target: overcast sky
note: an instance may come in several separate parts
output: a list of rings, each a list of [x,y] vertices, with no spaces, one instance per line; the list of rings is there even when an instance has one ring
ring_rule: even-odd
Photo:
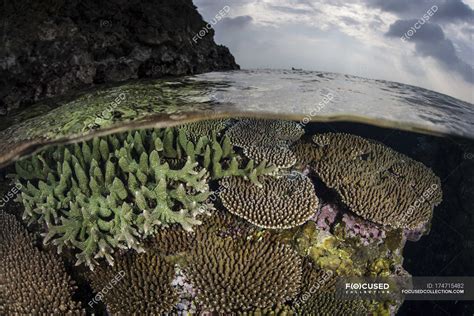
[[[222,8],[229,6],[230,10],[226,17],[214,25],[217,43],[228,46],[242,68],[299,68],[344,73],[371,78],[395,81],[423,87],[450,95],[474,104],[474,41],[474,0],[329,0],[325,1],[311,0],[193,0],[206,21],[211,21]],[[436,13],[409,38],[402,42],[401,37],[436,4]]]

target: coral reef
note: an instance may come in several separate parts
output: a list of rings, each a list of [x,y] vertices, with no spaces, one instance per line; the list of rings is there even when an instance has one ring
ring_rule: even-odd
[[[162,161],[163,142],[158,136],[156,131],[137,131],[94,139],[80,144],[61,146],[44,151],[30,158],[19,161],[16,165],[16,178],[24,187],[20,198],[25,207],[24,216],[32,222],[44,223],[47,228],[45,242],[52,240],[61,250],[63,246],[73,247],[81,251],[77,254],[78,264],[83,262],[92,267],[96,258],[105,257],[110,263],[113,259],[111,255],[114,248],[130,248],[141,251],[140,238],[153,234],[159,226],[177,223],[187,230],[200,223],[195,217],[211,208],[206,202],[209,192],[206,169],[198,169],[198,163],[188,159],[182,168],[172,170],[168,164]]]
[[[382,243],[384,238],[386,237],[385,232],[382,228],[370,222],[365,221],[361,219],[346,213],[347,214],[343,214],[342,221],[344,224],[344,229],[347,237],[354,237],[359,238],[363,245],[367,245],[374,242],[378,243]]]
[[[338,211],[337,207],[334,205],[327,203],[322,206],[320,210],[318,210],[311,219],[312,220],[317,224],[318,228],[324,231],[329,231],[331,227],[335,222]]]
[[[227,130],[226,135],[229,136],[231,143],[235,146],[243,148],[245,154],[249,158],[254,160],[258,163],[264,161],[266,161],[282,168],[287,168],[292,166],[296,162],[296,158],[293,153],[289,150],[289,146],[300,138],[304,133],[303,127],[291,121],[272,120],[242,119]]]
[[[307,177],[296,178],[263,176],[259,178],[259,182],[262,183],[262,187],[258,187],[239,178],[231,177],[222,179],[220,183],[224,188],[220,193],[220,197],[224,206],[232,213],[247,220],[258,227],[276,229],[283,229],[290,228],[301,225],[309,219],[314,213],[318,206],[318,200],[311,180]]]
[[[189,140],[187,135],[189,131],[185,124],[184,128],[174,129],[167,129],[163,130],[163,153],[165,158],[172,159],[175,165],[179,166],[189,156],[193,162],[198,161],[200,166],[209,170],[212,179],[218,179],[229,176],[235,176],[242,177],[249,180],[255,184],[260,185],[258,181],[258,176],[272,174],[275,170],[275,166],[262,160],[256,167],[253,160],[244,161],[234,150],[228,137],[224,136],[219,140],[215,131],[210,131],[211,136],[202,136],[195,142]],[[211,123],[203,124],[205,126]],[[207,128],[212,129],[212,126]]]
[[[296,158],[292,151],[288,148],[282,147],[277,147],[269,146],[265,147],[253,146],[245,147],[243,151],[246,157],[252,159],[258,163],[265,161],[280,168],[288,168],[292,166],[296,163]]]
[[[221,313],[243,312],[253,310],[257,308],[270,308],[275,305],[282,304],[297,294],[301,283],[301,261],[296,252],[286,245],[265,239],[259,241],[228,237],[223,238],[211,233],[200,236],[195,248],[190,253],[189,264],[185,269],[186,274],[197,293],[197,299],[205,311],[215,311]]]
[[[194,289],[192,285],[189,281],[181,268],[177,268],[174,280],[173,279],[172,285],[175,289],[179,297],[179,301],[176,305],[171,313],[173,315],[193,315],[197,314],[197,308],[195,304],[196,291]]]
[[[95,301],[102,300],[110,313],[124,315],[157,315],[170,312],[177,302],[178,298],[172,284],[175,274],[174,267],[158,255],[151,253],[134,254],[129,253],[125,255],[116,256],[114,266],[101,266],[97,268],[95,272],[90,272],[88,277],[96,294]]]
[[[188,251],[191,249],[195,239],[195,235],[191,232],[183,230],[180,226],[176,225],[172,225],[169,227],[164,227],[158,230],[156,234],[149,240],[146,246],[146,251],[154,251],[164,256],[169,256],[174,255]]]
[[[34,239],[13,216],[0,210],[0,315],[25,315],[29,314],[46,315],[85,315],[85,311],[81,309],[81,304],[73,300],[73,295],[77,288],[66,272],[62,261],[57,255],[39,250],[34,244]]]
[[[433,208],[441,202],[442,198],[441,184],[440,180],[432,171],[422,164],[377,142],[365,139],[361,137],[342,133],[317,134],[313,138],[314,144],[299,144],[293,148],[301,164],[309,164],[315,172],[327,186],[336,190],[340,195],[344,203],[354,212],[363,218],[378,224],[386,225],[396,228],[414,228],[428,223],[431,219]]]
[[[219,134],[229,125],[230,121],[229,119],[216,119],[214,120],[204,120],[191,123],[180,126],[180,128],[184,130],[188,139],[195,143],[197,143],[201,137],[205,137],[212,138],[212,134]]]
[[[325,270],[317,268],[311,261],[305,260],[303,267],[303,281],[300,293],[293,303],[294,309],[298,315],[355,315],[359,316],[367,314],[367,303],[360,300],[341,300],[336,298],[335,287],[336,278],[332,270]]]

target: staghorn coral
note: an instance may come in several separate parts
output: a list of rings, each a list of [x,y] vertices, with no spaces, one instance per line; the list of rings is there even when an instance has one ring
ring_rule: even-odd
[[[379,224],[391,226],[395,228],[414,228],[426,225],[431,219],[433,208],[441,202],[442,198],[441,184],[440,180],[432,171],[422,164],[377,142],[365,139],[361,137],[348,134],[327,133],[313,136],[313,144],[299,144],[294,147],[294,151],[298,158],[300,163],[310,165],[314,171],[323,181],[327,186],[336,190],[345,204],[354,212],[363,218]]]
[[[190,157],[193,162],[198,161],[200,166],[209,170],[212,179],[219,179],[228,176],[236,176],[245,178],[258,185],[257,176],[263,175],[272,174],[276,168],[265,161],[262,161],[256,166],[254,160],[245,160],[234,151],[233,147],[228,137],[226,135],[219,140],[215,132],[211,132],[210,136],[201,136],[198,141],[194,142],[188,139],[186,129],[182,128],[179,129],[167,129],[163,130],[163,151],[164,157],[172,160],[178,166],[183,163],[186,157]]]
[[[0,315],[24,315],[28,314],[45,315],[85,315],[85,311],[81,309],[81,304],[74,301],[72,297],[77,288],[66,272],[60,257],[49,252],[44,252],[35,247],[33,238],[12,215],[0,210]]]
[[[211,208],[206,202],[210,194],[207,182],[207,169],[199,169],[197,163],[188,158],[184,166],[178,169],[171,169],[167,163],[162,161],[163,141],[159,136],[160,130],[139,131],[98,138],[79,144],[69,145],[48,149],[16,164],[16,180],[24,186],[20,199],[25,208],[24,216],[31,222],[39,222],[47,227],[45,242],[52,240],[60,252],[63,246],[71,247],[78,250],[77,265],[84,262],[92,268],[96,258],[106,257],[110,264],[113,260],[111,254],[115,248],[130,248],[141,251],[141,238],[153,234],[159,226],[177,223],[187,230],[191,230],[192,226],[201,223],[195,217]]]
[[[311,180],[307,177],[290,178],[286,176],[278,178],[266,176],[258,178],[263,187],[258,187],[239,178],[230,177],[221,180],[221,184],[224,189],[220,193],[220,197],[224,206],[232,213],[246,220],[255,225],[263,228],[278,229],[285,229],[298,226],[306,222],[314,213],[318,206],[318,200]]]
[[[256,161],[257,163],[265,161],[282,168],[288,168],[295,164],[296,160],[295,156],[289,148],[289,146],[300,138],[304,133],[303,127],[291,121],[273,120],[243,119],[228,129],[226,133],[233,145],[240,147],[244,149],[244,153],[247,157]]]
[[[289,246],[265,239],[259,241],[228,237],[223,238],[212,233],[199,235],[199,241],[191,252],[188,265],[185,269],[186,274],[197,293],[197,300],[204,310],[225,313],[252,311],[258,308],[270,308],[275,305],[282,304],[296,295],[299,289],[301,281],[301,259]]]
[[[96,294],[94,301],[102,300],[110,313],[121,315],[156,315],[168,313],[174,307],[178,300],[177,294],[172,285],[175,274],[174,267],[158,255],[151,253],[134,254],[129,253],[123,256],[116,256],[114,267],[106,266],[101,266],[94,272],[90,272],[88,277],[93,288]]]

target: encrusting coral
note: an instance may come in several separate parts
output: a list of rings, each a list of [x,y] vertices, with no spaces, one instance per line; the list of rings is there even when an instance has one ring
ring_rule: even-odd
[[[76,290],[74,283],[65,271],[64,264],[58,256],[49,252],[45,252],[35,247],[33,238],[12,215],[0,210],[0,315],[25,315],[29,314],[42,315],[86,315],[80,303],[74,301],[72,296]]]
[[[291,178],[287,176],[277,177],[264,176],[259,178],[259,182],[263,183],[261,188],[239,178],[235,178],[231,177],[222,179],[220,183],[223,188],[220,193],[220,197],[224,206],[232,213],[242,218],[259,227],[274,229],[285,229],[299,226],[308,220],[318,208],[318,200],[311,180],[307,177],[303,177]]]
[[[159,315],[169,313],[178,300],[178,296],[171,284],[175,275],[175,271],[173,265],[169,264],[161,257],[152,253],[129,253],[122,256],[116,256],[114,267],[106,266],[101,266],[93,272],[89,272],[89,277],[92,287],[96,293],[95,300],[102,300],[105,304],[109,312],[115,315]]]
[[[197,293],[197,299],[205,311],[212,311],[224,313],[251,311],[257,308],[270,308],[275,305],[282,304],[297,294],[301,283],[301,260],[295,251],[287,245],[266,239],[258,240],[235,239],[231,237],[220,237],[214,234],[204,234],[199,236],[198,242],[189,255],[190,261],[185,270],[186,274]]]
[[[266,161],[281,168],[286,168],[290,167],[296,163],[296,158],[292,151],[288,147],[300,138],[304,133],[304,129],[296,123],[291,121],[275,120],[242,119],[227,130],[226,134],[233,145],[244,149],[244,154],[249,158],[254,160],[258,163],[264,161]]]
[[[376,223],[397,228],[416,229],[427,224],[431,219],[433,208],[441,202],[442,198],[441,183],[439,178],[428,168],[422,164],[377,142],[365,139],[361,137],[342,133],[317,134],[313,138],[314,144],[297,144],[294,148],[300,163],[309,165],[328,187],[335,189],[339,194],[343,202],[355,213],[365,219]]]
[[[207,179],[207,169],[198,168],[198,163],[188,158],[184,166],[178,169],[173,169],[161,159],[164,145],[157,130],[131,132],[98,138],[79,144],[62,146],[46,150],[16,164],[16,178],[24,187],[20,199],[25,208],[24,216],[31,222],[39,222],[47,227],[45,242],[52,240],[59,250],[64,246],[73,247],[79,250],[77,264],[84,262],[92,267],[96,258],[104,257],[110,262],[114,261],[111,255],[114,248],[129,248],[141,251],[140,239],[154,233],[159,226],[177,223],[187,230],[191,230],[192,226],[201,223],[195,217],[212,207],[205,202],[210,194]]]

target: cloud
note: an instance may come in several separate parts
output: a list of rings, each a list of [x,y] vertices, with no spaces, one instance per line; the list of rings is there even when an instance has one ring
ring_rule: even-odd
[[[428,22],[421,26],[408,40],[414,42],[417,54],[434,58],[444,66],[448,70],[454,71],[460,74],[464,79],[470,83],[474,83],[474,72],[473,67],[462,60],[458,56],[452,41],[447,39],[441,27],[436,24]],[[386,35],[392,37],[401,38],[418,20],[398,20],[391,25]]]
[[[472,72],[471,62],[474,51],[472,40],[474,24],[470,22],[474,0],[279,0],[193,0],[201,14],[209,21],[223,7],[228,4],[231,9],[228,16],[215,25],[216,41],[229,47],[242,68],[296,68],[345,73],[364,77],[396,81],[423,87],[454,96],[474,103]],[[435,4],[439,9],[430,20],[429,27],[426,23],[412,39],[403,43],[399,38]]]
[[[233,28],[238,27],[236,28],[243,27],[251,23],[253,19],[252,17],[248,15],[243,15],[245,16],[238,16],[234,18],[224,18],[221,23],[224,24],[221,26],[225,27],[229,28],[229,27]]]
[[[433,17],[433,21],[441,23],[449,23],[466,22],[474,25],[474,12],[469,5],[465,4],[462,0],[437,0],[433,1],[429,0],[367,0],[367,4],[370,6],[376,7],[384,11],[393,13],[405,19],[412,18],[419,18],[428,10],[435,5],[439,8]]]

